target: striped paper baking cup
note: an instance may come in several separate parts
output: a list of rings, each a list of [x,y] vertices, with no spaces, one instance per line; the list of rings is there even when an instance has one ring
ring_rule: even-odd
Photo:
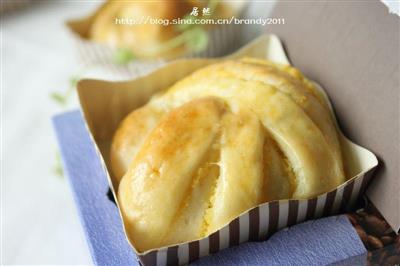
[[[266,239],[278,230],[308,220],[336,214],[352,209],[362,197],[371,178],[372,174],[378,163],[376,156],[372,152],[348,140],[338,129],[338,136],[341,144],[346,175],[351,178],[333,190],[310,199],[300,200],[283,200],[268,202],[246,211],[214,233],[201,239],[151,250],[142,253],[138,252],[127,236],[129,242],[136,253],[142,265],[148,266],[159,265],[176,265],[185,264],[223,249],[249,241],[261,241]],[[117,82],[110,82],[98,80],[83,80],[78,83],[78,93],[85,121],[98,153],[109,181],[111,190],[115,199],[117,186],[113,181],[108,171],[106,162],[108,158],[110,141],[118,125],[127,114],[143,105],[154,95],[164,90],[179,80],[198,69],[224,59],[185,59],[172,62],[149,74],[129,81]],[[260,37],[226,58],[233,59],[248,56],[269,60],[283,64],[290,64],[279,38],[273,35],[266,35]],[[328,98],[323,89],[317,84],[318,91],[330,106],[333,118],[333,110]]]
[[[124,65],[119,65],[114,62],[114,56],[117,49],[83,39],[78,34],[73,34],[74,41],[75,41],[78,58],[81,64],[89,66],[92,65],[97,65],[105,68],[116,75],[123,75],[132,78],[144,75],[166,64],[168,62],[162,59],[146,60],[136,60]],[[229,25],[221,25],[208,31],[209,37],[209,42],[207,47],[202,53],[190,53],[181,57],[182,58],[207,57],[208,58],[222,56],[238,48],[237,45],[237,39],[239,35],[239,26],[231,24]]]
[[[218,231],[205,238],[187,243],[167,247],[152,251],[138,256],[139,260],[142,265],[179,265],[186,264],[226,248],[238,245],[241,243],[251,241],[263,241],[279,230],[292,225],[308,220],[336,214],[347,211],[353,208],[357,201],[361,199],[371,178],[374,168],[350,180],[336,189],[312,199],[304,200],[286,200],[274,201],[260,205],[243,214]]]
[[[128,73],[131,78],[144,75],[164,65],[168,61],[163,59],[135,60],[125,65],[120,65],[116,64],[114,59],[117,49],[104,44],[96,43],[81,36],[86,36],[95,15],[91,16],[83,19],[67,21],[66,24],[72,34],[75,45],[78,58],[81,64],[89,66],[96,65],[103,67],[118,75],[126,75]],[[241,34],[242,26],[233,24],[225,24],[223,25],[217,25],[208,30],[209,41],[205,50],[198,53],[188,53],[174,59],[200,57],[217,57],[225,55],[239,48],[240,43],[238,41]],[[238,14],[245,8],[245,3],[238,10]]]

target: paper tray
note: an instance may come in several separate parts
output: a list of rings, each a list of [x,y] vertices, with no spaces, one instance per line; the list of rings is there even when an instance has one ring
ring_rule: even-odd
[[[76,111],[55,116],[53,122],[61,153],[64,170],[70,182],[75,201],[93,260],[95,265],[139,265],[137,257],[126,239],[117,207],[111,200],[109,196],[109,186],[99,157],[87,130],[80,112]],[[360,265],[366,262],[367,252],[354,229],[345,216],[336,216],[317,220],[297,225],[287,230],[283,230],[273,235],[267,242],[252,242],[219,252],[214,255],[196,261],[195,265],[232,265],[264,265],[268,261],[269,265],[309,265],[313,264],[324,265],[339,263],[346,265]],[[170,260],[170,264],[178,262]]]
[[[340,133],[339,137],[342,147],[347,173],[351,178],[335,189],[311,199],[303,200],[282,200],[265,203],[245,212],[216,232],[204,238],[188,242],[139,253],[132,244],[132,248],[137,252],[142,263],[146,265],[166,265],[177,260],[181,264],[191,262],[211,253],[252,240],[264,240],[281,228],[308,220],[339,213],[351,209],[364,193],[373,171],[377,164],[377,160],[374,154],[350,141]],[[169,86],[197,69],[217,61],[217,59],[193,59],[176,61],[150,74],[135,80],[123,82],[109,82],[97,80],[83,80],[78,83],[78,91],[83,112],[89,129],[104,162],[102,166],[109,179],[111,188],[115,188],[108,172],[106,164],[108,160],[109,146],[113,133],[120,122],[128,113],[146,103],[151,96]],[[228,58],[239,58],[245,56],[249,56],[266,59],[280,63],[289,63],[279,39],[273,35],[267,35],[259,38],[232,55]],[[322,89],[320,93],[329,101]]]

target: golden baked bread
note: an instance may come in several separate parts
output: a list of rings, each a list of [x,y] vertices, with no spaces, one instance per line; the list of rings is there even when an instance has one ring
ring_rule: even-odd
[[[136,56],[144,58],[158,56],[174,56],[182,52],[182,47],[170,50],[165,54],[158,54],[155,52],[160,44],[176,36],[178,32],[173,25],[165,26],[158,24],[143,23],[147,18],[162,19],[170,19],[181,18],[190,12],[192,5],[189,1],[169,0],[171,1],[116,1],[108,1],[99,11],[96,15],[92,24],[89,34],[89,38],[97,42],[106,44],[113,47],[124,48],[130,49]],[[131,19],[139,22],[143,20],[143,22],[136,25],[125,25],[116,23],[115,19]]]
[[[275,64],[267,61],[247,58],[240,60],[223,62],[200,69],[177,83],[162,94],[155,97],[146,105],[128,115],[115,133],[111,149],[111,164],[114,176],[119,182],[118,199],[129,237],[140,251],[200,238],[217,230],[245,211],[263,202],[280,199],[300,199],[309,198],[333,189],[345,181],[341,152],[337,131],[329,107],[314,85],[293,67]]]
[[[137,58],[172,58],[180,56],[186,51],[184,45],[164,49],[162,44],[181,34],[176,25],[170,24],[174,19],[183,18],[191,12],[194,7],[198,8],[200,15],[203,7],[206,7],[207,1],[183,0],[153,1],[127,1],[109,0],[105,5],[101,7],[94,17],[88,36],[92,40],[96,42],[105,44],[112,47],[130,49]],[[227,8],[222,5],[218,5],[213,15],[220,17],[230,15]],[[164,24],[167,19],[169,24]],[[158,22],[154,22],[157,18]]]

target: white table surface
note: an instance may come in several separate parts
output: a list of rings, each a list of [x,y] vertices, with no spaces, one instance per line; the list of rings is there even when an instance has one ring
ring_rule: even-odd
[[[70,190],[67,178],[56,176],[53,170],[57,148],[50,120],[51,115],[64,110],[50,100],[49,94],[54,91],[63,91],[69,87],[69,77],[76,74],[76,65],[70,37],[64,27],[63,21],[68,18],[87,13],[91,9],[90,5],[41,2],[19,11],[7,14],[1,19],[2,35],[1,50],[2,88],[3,154],[2,188],[1,192],[2,206],[2,264],[91,264],[91,259]]]
[[[98,71],[93,69],[83,74],[75,56],[74,44],[63,23],[67,19],[81,16],[90,12],[99,2],[67,1],[41,1],[27,8],[4,15],[1,19],[1,62],[2,122],[1,199],[1,265],[17,265],[37,264],[44,265],[77,264],[86,265],[92,263],[82,228],[76,210],[67,178],[57,176],[53,169],[56,163],[55,156],[57,147],[51,123],[51,116],[67,109],[74,109],[78,107],[75,95],[68,107],[61,107],[51,100],[49,94],[55,91],[64,91],[68,89],[70,76],[83,76],[92,72],[99,76]],[[274,4],[270,3],[258,3],[257,7],[251,6],[248,11],[249,17],[266,17]],[[256,27],[249,30],[245,39],[251,38],[260,29]]]

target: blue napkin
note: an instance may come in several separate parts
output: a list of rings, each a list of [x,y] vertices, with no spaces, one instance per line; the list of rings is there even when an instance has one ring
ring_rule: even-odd
[[[336,262],[342,262],[346,265],[364,265],[366,261],[366,256],[367,252],[358,236],[345,215],[329,217],[303,223],[282,230],[276,233],[266,241],[262,242],[249,242],[233,248],[223,250],[210,256],[200,259],[192,264],[198,266],[221,265],[329,265]]]
[[[98,155],[79,111],[73,111],[54,117],[53,121],[64,166],[64,171],[68,175],[74,196],[91,254],[95,265],[139,265],[136,257],[125,237],[117,208],[110,198],[108,182]],[[307,222],[279,231],[266,241],[244,243],[239,246],[223,250],[210,256],[202,258],[192,264],[197,265],[319,265],[365,265],[367,252],[355,231],[345,216],[335,216]]]

